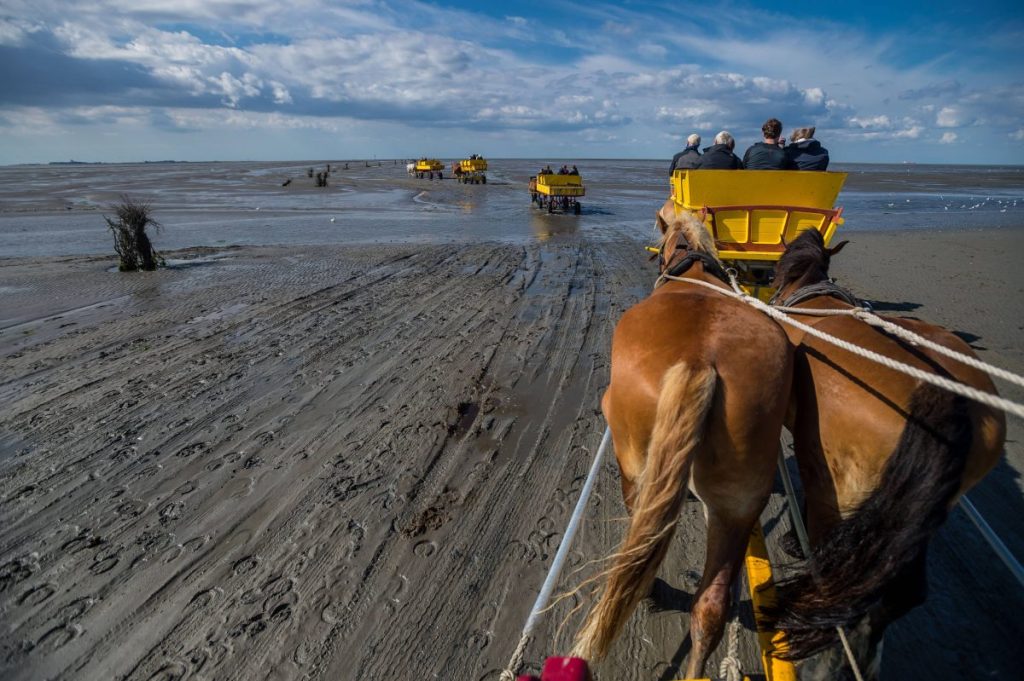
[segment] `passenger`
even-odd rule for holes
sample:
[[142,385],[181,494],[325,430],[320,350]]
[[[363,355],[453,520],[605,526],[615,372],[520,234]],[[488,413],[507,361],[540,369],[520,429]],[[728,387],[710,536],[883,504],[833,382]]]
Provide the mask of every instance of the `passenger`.
[[676,169],[691,169],[696,167],[701,157],[699,149],[701,138],[700,134],[693,133],[688,136],[686,141],[687,145],[683,150],[674,156],[670,165],[670,176]]
[[579,171],[575,165],[573,165],[571,170],[568,175],[572,175],[577,176],[579,175]]
[[747,169],[776,170],[790,169],[791,164],[784,150],[779,146],[778,142],[782,129],[782,123],[774,118],[770,118],[762,125],[763,141],[754,144],[746,150],[743,161]]
[[559,175],[568,175],[569,171],[567,165],[563,165],[558,172]]
[[744,164],[733,152],[735,141],[729,132],[721,131],[715,136],[713,145],[704,149],[704,153],[694,167],[696,169],[744,169]]
[[800,170],[814,170],[825,171],[829,163],[829,153],[817,140],[813,139],[816,128],[812,126],[795,130],[791,138],[791,143],[786,152],[792,166]]

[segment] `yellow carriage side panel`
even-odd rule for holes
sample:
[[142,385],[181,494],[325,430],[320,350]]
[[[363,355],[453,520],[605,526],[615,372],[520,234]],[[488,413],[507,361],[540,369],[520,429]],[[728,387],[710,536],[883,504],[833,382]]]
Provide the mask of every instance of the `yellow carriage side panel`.
[[762,663],[766,681],[797,681],[795,665],[777,656],[789,650],[785,632],[766,630],[762,628],[763,621],[762,608],[775,606],[776,600],[773,576],[761,525],[757,522],[751,533],[745,557],[749,589],[755,617],[758,624],[758,641],[762,654]]
[[426,160],[416,161],[415,170],[420,172],[437,171],[444,169],[444,164],[436,159],[430,159]]
[[536,179],[537,184],[536,189],[539,193],[551,196],[585,196],[585,190],[581,176],[577,175],[567,175],[546,174],[542,175],[538,175]]
[[488,170],[488,165],[486,159],[464,159],[459,162],[460,169],[464,172],[482,172]]
[[690,210],[698,210],[705,206],[772,205],[832,209],[848,173],[837,172],[744,170],[676,170],[672,177],[672,195],[675,202]]
[[742,210],[726,211],[715,213],[715,224],[717,228],[717,239],[724,242],[748,242],[750,233],[750,216],[748,211]]

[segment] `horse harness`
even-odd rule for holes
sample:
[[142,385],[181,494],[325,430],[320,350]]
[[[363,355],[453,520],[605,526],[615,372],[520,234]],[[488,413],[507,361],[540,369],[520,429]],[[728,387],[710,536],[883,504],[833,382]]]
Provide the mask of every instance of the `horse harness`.
[[[704,267],[705,272],[719,279],[725,284],[729,284],[729,279],[719,260],[707,253],[700,251],[691,250],[685,239],[679,234],[666,240],[659,252],[660,267],[662,274],[674,277],[682,276],[686,272],[696,263],[700,262]],[[681,259],[675,261],[676,254],[680,249],[686,253]],[[666,258],[666,251],[672,250],[672,255]]]
[[848,290],[840,286],[830,279],[800,287],[780,302],[778,292],[769,301],[770,305],[781,307],[791,307],[815,297],[824,296],[831,296],[856,307],[871,310],[870,304],[857,298]]

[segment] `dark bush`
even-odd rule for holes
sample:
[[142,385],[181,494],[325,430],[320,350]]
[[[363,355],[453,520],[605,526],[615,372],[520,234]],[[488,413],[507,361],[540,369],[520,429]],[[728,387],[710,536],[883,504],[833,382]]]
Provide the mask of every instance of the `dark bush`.
[[120,202],[110,207],[117,219],[104,216],[109,228],[113,234],[115,250],[119,257],[119,271],[136,271],[140,270],[151,271],[164,264],[163,258],[155,251],[146,230],[150,227],[158,230],[162,227],[152,216],[152,210],[148,203],[134,201],[126,195],[122,195]]

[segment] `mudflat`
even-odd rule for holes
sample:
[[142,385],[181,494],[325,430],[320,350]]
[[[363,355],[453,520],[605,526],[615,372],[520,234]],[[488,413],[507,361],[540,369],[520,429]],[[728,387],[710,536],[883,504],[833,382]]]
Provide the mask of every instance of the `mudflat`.
[[[90,256],[0,260],[0,672],[4,679],[496,679],[511,653],[559,541],[604,427],[598,404],[607,381],[610,334],[621,313],[648,292],[655,274],[634,237],[592,239],[575,233],[523,244],[240,247],[181,251],[176,267],[150,274],[111,273],[112,258]],[[919,316],[960,332],[986,360],[1024,372],[1023,230],[847,233],[852,242],[833,262],[833,275],[884,313]],[[889,630],[883,663],[883,679],[1010,678],[1019,671],[1024,596],[960,511],[954,510],[930,552],[930,601]],[[687,611],[703,559],[703,514],[697,502],[687,502],[654,599],[643,604],[598,674],[622,680],[676,679],[689,647]],[[607,459],[574,550],[560,591],[577,586],[618,543],[625,519],[615,462]],[[970,495],[1011,549],[1024,556],[1021,426],[1011,421],[1006,460]],[[527,669],[537,670],[545,654],[566,652],[586,598],[582,591],[552,608],[527,652]],[[758,657],[745,598],[740,650],[745,672],[757,679]],[[762,516],[771,545],[789,525],[777,494]],[[1000,388],[1019,401],[1024,391]]]

